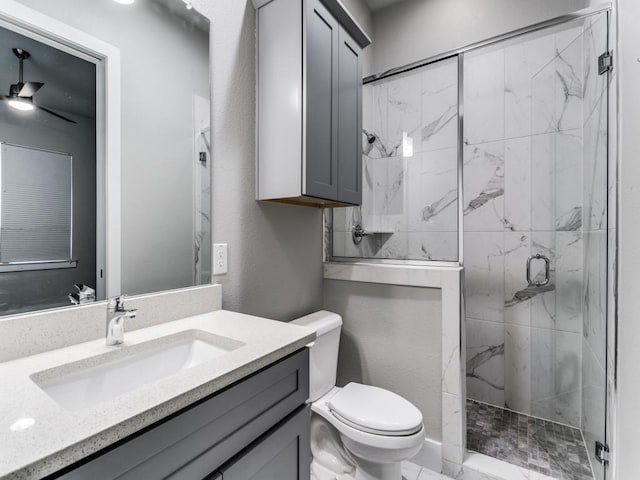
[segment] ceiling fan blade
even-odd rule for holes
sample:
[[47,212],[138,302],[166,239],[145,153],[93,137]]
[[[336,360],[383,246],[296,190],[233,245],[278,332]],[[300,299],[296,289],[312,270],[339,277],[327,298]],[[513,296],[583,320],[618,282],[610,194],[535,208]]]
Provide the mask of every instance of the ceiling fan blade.
[[61,119],[67,122],[76,124],[77,122],[61,115],[51,110],[44,107],[38,105],[34,105],[34,107],[52,115]]
[[17,96],[24,97],[32,97],[38,90],[44,86],[44,83],[40,82],[26,82],[23,86]]

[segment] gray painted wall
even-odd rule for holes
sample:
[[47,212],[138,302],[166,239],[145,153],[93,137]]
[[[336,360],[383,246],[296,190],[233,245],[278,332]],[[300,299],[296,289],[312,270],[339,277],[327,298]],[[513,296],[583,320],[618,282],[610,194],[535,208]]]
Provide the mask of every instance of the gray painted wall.
[[19,0],[24,4],[121,48],[122,89],[122,292],[130,295],[193,285],[193,191],[192,152],[193,139],[192,124],[192,94],[209,97],[208,39],[205,33],[191,28],[164,11],[154,2],[137,2],[130,6],[123,6],[111,1],[92,2],[88,9],[86,0]]
[[364,383],[388,389],[401,395],[418,407],[423,414],[427,437],[440,442],[442,437],[441,370],[441,291],[433,289],[331,280],[325,280],[324,285],[324,308],[342,315],[344,324],[342,331],[338,369],[338,385],[342,386],[351,381]]
[[635,0],[619,0],[618,20],[619,24],[618,66],[619,84],[619,118],[620,130],[619,215],[618,330],[618,367],[616,401],[608,403],[607,408],[615,410],[616,427],[613,445],[613,466],[615,470],[615,478],[620,480],[638,478],[638,452],[640,448],[640,410],[637,405],[640,394],[640,385],[638,369],[640,362],[640,350],[637,345],[640,338],[640,324],[638,317],[640,302],[638,279],[640,260],[638,253],[638,240],[640,236],[640,223],[637,218],[640,207],[640,190],[637,183],[640,178],[640,139],[638,132],[640,121],[640,60],[640,33],[638,29],[640,22],[640,3]]
[[[362,29],[373,39],[373,18],[370,10],[364,0],[342,0],[342,3],[356,20]],[[367,76],[372,73],[372,66],[374,45],[373,44],[363,50],[363,76]]]
[[211,2],[206,0],[199,0],[192,3],[210,18],[215,26],[211,33],[213,120],[212,140],[213,156],[213,204],[212,225],[214,243],[229,243],[229,274],[213,278],[223,285],[223,308],[244,313],[260,315],[280,320],[289,320],[321,308],[322,304],[322,222],[321,209],[256,202],[255,197],[255,11],[250,1]]
[[378,73],[441,53],[446,51],[548,19],[584,8],[588,6],[588,0],[427,0],[407,0],[373,12],[373,34],[375,42],[373,49],[373,73]]

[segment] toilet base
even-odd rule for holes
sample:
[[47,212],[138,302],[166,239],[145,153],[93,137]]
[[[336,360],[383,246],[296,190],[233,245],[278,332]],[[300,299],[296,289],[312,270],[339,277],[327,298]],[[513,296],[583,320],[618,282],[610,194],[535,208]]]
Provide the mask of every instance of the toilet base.
[[356,470],[355,480],[402,480],[401,467],[401,463],[385,464],[375,464],[360,460]]
[[311,480],[357,480],[353,473],[349,473],[337,474],[318,463],[313,461],[311,465]]

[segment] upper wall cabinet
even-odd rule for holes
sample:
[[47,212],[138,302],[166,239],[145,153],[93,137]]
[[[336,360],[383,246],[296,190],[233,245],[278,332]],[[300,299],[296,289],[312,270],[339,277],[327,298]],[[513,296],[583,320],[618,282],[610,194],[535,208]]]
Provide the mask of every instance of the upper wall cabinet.
[[362,165],[362,49],[372,42],[338,0],[254,0],[257,16],[257,199],[321,207],[356,205],[361,204]]

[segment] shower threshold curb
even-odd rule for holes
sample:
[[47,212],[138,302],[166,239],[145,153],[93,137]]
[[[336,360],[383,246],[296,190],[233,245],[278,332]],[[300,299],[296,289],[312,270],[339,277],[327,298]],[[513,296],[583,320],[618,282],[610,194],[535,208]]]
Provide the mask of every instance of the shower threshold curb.
[[458,480],[476,480],[480,479],[485,480],[557,480],[555,477],[547,476],[538,472],[514,465],[505,461],[479,453],[468,451],[460,472],[455,478]]

